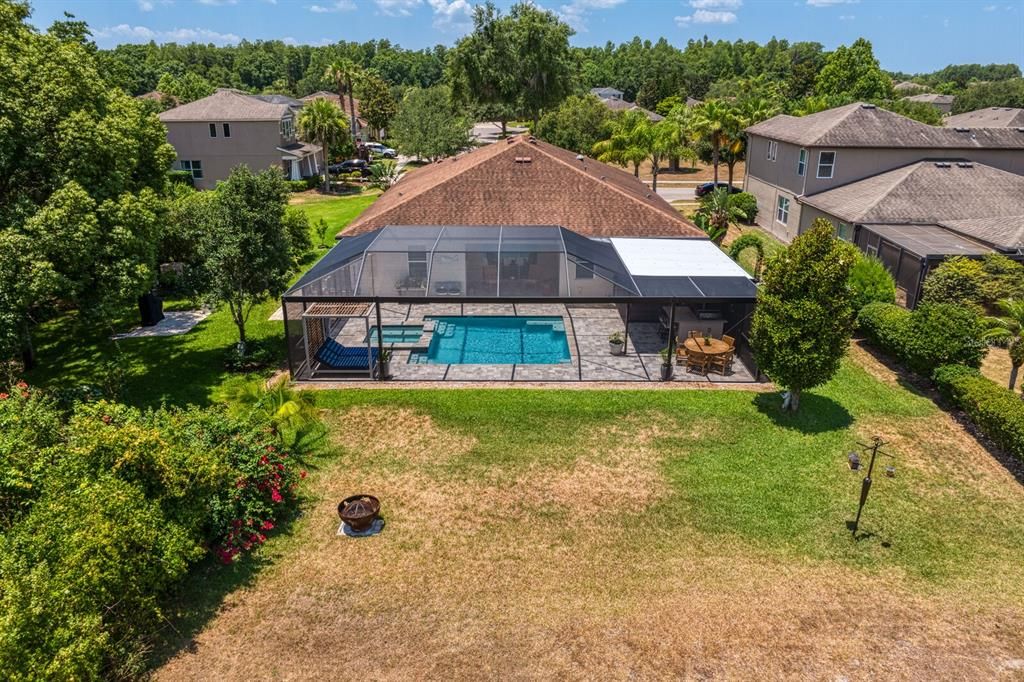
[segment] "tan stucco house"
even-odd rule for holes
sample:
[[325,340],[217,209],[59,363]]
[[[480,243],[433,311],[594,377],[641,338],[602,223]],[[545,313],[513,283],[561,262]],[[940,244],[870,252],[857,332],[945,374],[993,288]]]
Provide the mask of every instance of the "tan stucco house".
[[299,179],[319,174],[324,164],[320,146],[300,141],[297,136],[297,113],[302,103],[283,96],[256,96],[232,89],[219,89],[213,95],[163,112],[158,116],[167,128],[168,141],[176,150],[175,168],[190,173],[197,188],[208,189],[227,178],[233,168],[243,164],[256,171],[278,166],[288,179]]
[[[746,129],[748,137],[745,188],[758,199],[758,223],[784,241],[790,241],[809,226],[818,215],[805,201],[816,194],[924,160],[933,159],[972,161],[1015,174],[1024,174],[1024,131],[1013,128],[955,128],[930,126],[869,104],[856,103],[802,117],[780,115]],[[842,238],[852,239],[852,232],[843,227],[839,233]]]

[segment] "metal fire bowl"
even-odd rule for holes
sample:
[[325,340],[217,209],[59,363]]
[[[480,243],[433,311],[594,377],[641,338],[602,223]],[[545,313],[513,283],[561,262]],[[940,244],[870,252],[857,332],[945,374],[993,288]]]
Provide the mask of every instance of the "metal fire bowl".
[[362,532],[369,528],[380,511],[380,501],[372,495],[358,494],[344,499],[338,506],[338,514],[342,521],[348,525],[350,529],[356,532]]

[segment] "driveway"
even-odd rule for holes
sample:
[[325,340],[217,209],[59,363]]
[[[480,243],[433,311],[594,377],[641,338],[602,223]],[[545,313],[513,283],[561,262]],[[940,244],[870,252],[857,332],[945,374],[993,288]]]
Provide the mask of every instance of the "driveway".
[[[493,143],[501,139],[501,128],[500,123],[490,122],[481,122],[474,125],[471,135],[476,140],[482,143],[488,144]],[[527,128],[523,127],[516,127],[509,125],[506,129],[508,135],[514,135],[527,132]]]

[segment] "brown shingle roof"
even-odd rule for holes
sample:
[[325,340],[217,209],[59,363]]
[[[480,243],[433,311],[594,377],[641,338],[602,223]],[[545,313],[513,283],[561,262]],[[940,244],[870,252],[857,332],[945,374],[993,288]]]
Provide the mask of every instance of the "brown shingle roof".
[[903,91],[918,90],[925,89],[925,86],[913,82],[907,81],[902,81],[896,84],[892,87],[896,91]]
[[[358,98],[352,98],[353,107],[349,107],[349,97],[339,98],[339,94],[326,91],[317,91],[300,99],[303,103],[308,102],[318,99],[325,99],[330,101],[341,108],[346,117],[350,117],[352,108],[354,108],[356,117],[361,127],[367,127],[367,122],[360,116],[360,102]],[[340,104],[339,99],[344,99]]]
[[950,161],[922,161],[881,174],[803,198],[801,202],[846,221],[864,224],[878,223],[891,224],[939,224],[967,236],[981,240],[1007,251],[1024,246],[1024,177],[977,163]]
[[1024,126],[1024,109],[1004,107],[991,107],[946,117],[943,124],[948,127],[982,128],[1001,127],[1019,127]]
[[159,114],[159,118],[164,122],[183,121],[278,121],[290,110],[287,104],[267,102],[237,90],[229,89],[218,89],[215,93],[207,97],[182,105]]
[[1012,128],[994,128],[974,130],[964,133],[951,128],[931,126],[869,104],[856,103],[801,117],[781,115],[747,128],[747,133],[809,147],[909,148],[928,149],[1024,148],[1024,133]]
[[521,136],[440,161],[412,172],[388,190],[344,231],[344,236],[367,232],[388,225],[558,225],[587,236],[639,236],[704,237],[705,233],[685,219],[662,198],[629,173],[588,158],[578,160],[575,154],[550,144]]

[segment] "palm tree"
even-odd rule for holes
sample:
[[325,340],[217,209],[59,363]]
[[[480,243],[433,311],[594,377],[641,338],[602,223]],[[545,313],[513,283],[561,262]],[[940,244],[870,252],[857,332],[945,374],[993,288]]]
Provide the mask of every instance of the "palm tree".
[[731,193],[729,188],[716,188],[702,200],[702,204],[695,217],[695,221],[709,236],[719,246],[727,233],[729,225],[747,218],[746,214],[734,204]]
[[339,97],[339,102],[344,102],[346,91],[348,96],[350,120],[350,129],[353,141],[357,139],[358,133],[353,94],[353,84],[360,79],[362,71],[360,67],[348,58],[342,58],[334,61],[327,67],[326,76],[335,82]]
[[1002,317],[989,317],[985,320],[987,328],[983,336],[989,343],[1008,347],[1011,364],[1011,369],[1008,386],[1011,391],[1015,390],[1019,369],[1024,363],[1024,300],[1010,299],[999,300],[996,304],[997,309],[1002,313]]
[[676,158],[696,159],[696,153],[686,145],[687,138],[681,127],[674,121],[667,118],[654,124],[651,128],[649,139],[648,155],[652,163],[652,188],[656,193],[660,165],[665,159]]
[[221,389],[219,397],[227,403],[231,412],[242,417],[252,413],[258,414],[268,422],[273,433],[288,447],[295,447],[309,435],[309,430],[319,424],[319,416],[311,390],[293,390],[286,378],[282,377],[268,385],[263,379],[250,379],[241,377],[228,383]]
[[593,148],[593,152],[598,161],[626,166],[632,162],[634,169],[634,176],[639,177],[639,165],[649,157],[651,146],[652,126],[646,114],[639,110],[628,110],[619,114],[610,121],[607,128],[608,138],[595,144]]
[[323,150],[324,164],[324,192],[328,194],[330,190],[329,153],[329,146],[343,139],[345,134],[345,129],[342,112],[333,102],[325,99],[316,99],[303,107],[298,119],[298,125],[300,133],[304,139],[320,144]]
[[725,159],[728,172],[728,185],[732,187],[734,176],[734,169],[737,162],[744,157],[746,143],[745,128],[768,119],[777,114],[777,108],[765,98],[753,98],[744,101],[738,108],[734,109],[733,116],[726,131],[727,139],[723,146],[726,152]]
[[731,106],[719,100],[710,100],[695,108],[691,129],[693,136],[697,139],[706,140],[712,147],[712,161],[714,172],[714,181],[717,185],[719,178],[718,168],[720,163],[720,155],[722,149],[730,139],[730,132],[737,127],[735,112]]

